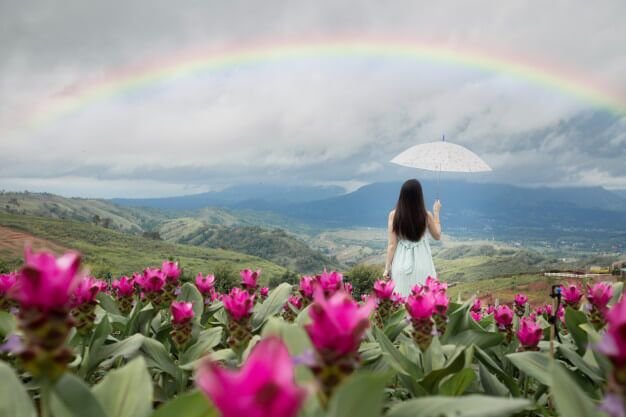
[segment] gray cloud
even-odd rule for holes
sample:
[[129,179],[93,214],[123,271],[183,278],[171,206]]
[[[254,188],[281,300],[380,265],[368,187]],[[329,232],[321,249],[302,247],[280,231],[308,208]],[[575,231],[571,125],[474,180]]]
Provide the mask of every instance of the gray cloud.
[[626,3],[620,0],[607,1],[593,7],[584,1],[541,3],[524,2],[444,2],[311,1],[224,2],[147,0],[130,2],[39,1],[25,0],[0,2],[0,188],[44,190],[80,195],[163,195],[209,189],[239,182],[270,181],[356,184],[405,176],[410,172],[386,162],[409,145],[439,138],[441,134],[482,154],[498,173],[476,178],[526,184],[579,184],[626,188],[623,163],[626,146],[626,118],[620,118],[565,93],[505,75],[446,65],[398,59],[309,59],[242,66],[236,69],[181,79],[104,100],[26,130],[18,129],[38,105],[54,109],[65,100],[71,100],[73,88],[124,67],[166,58],[199,46],[220,48],[271,39],[281,41],[339,34],[377,38],[394,37],[425,42],[433,41],[463,50],[469,48],[536,64],[560,74],[571,73],[626,98],[626,55],[624,50]]

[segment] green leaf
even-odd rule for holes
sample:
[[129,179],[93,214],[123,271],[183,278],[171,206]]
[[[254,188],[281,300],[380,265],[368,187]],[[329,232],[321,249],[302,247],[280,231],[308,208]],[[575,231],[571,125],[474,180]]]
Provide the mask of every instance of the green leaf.
[[54,417],[82,417],[86,416],[95,417],[108,417],[100,403],[92,393],[89,388],[83,381],[73,374],[65,373],[52,388],[50,405],[52,413]]
[[258,308],[253,314],[252,321],[253,327],[256,329],[260,328],[268,318],[280,312],[291,294],[292,290],[292,285],[288,283],[282,283],[271,291],[268,297]]
[[155,368],[170,375],[176,379],[180,376],[180,371],[178,367],[174,362],[165,348],[161,343],[154,339],[148,338],[144,338],[143,343],[140,349],[146,361],[147,368]]
[[570,377],[561,365],[557,363],[552,363],[551,370],[554,378],[557,383],[552,384],[550,391],[553,396],[558,415],[570,417],[587,417],[597,415],[593,401],[588,397],[585,393]]
[[393,368],[397,371],[405,375],[410,376],[416,379],[420,378],[424,375],[421,370],[395,347],[391,341],[387,337],[380,329],[374,327],[373,333],[376,340],[380,345],[385,361]]
[[262,331],[261,335],[264,338],[270,335],[277,335],[282,338],[292,356],[297,356],[312,348],[312,345],[308,336],[303,327],[292,323],[288,323],[281,319],[272,317],[267,322]]
[[567,307],[565,311],[565,324],[581,355],[584,355],[586,349],[588,344],[588,338],[587,333],[579,326],[588,323],[587,317],[583,312]]
[[4,362],[0,362],[0,388],[0,416],[15,417],[37,417],[37,413],[31,400],[25,388],[11,367]]
[[403,402],[391,408],[385,417],[446,417],[450,416],[459,417],[504,417],[523,410],[531,406],[530,401],[523,399],[508,399],[478,395],[467,396],[455,398],[440,396],[433,396],[420,398]]
[[120,312],[115,300],[108,294],[103,292],[99,292],[96,297],[99,302],[100,307],[106,311],[106,312],[120,316],[125,316]]
[[191,302],[193,306],[194,316],[199,319],[202,315],[204,310],[204,299],[202,295],[193,283],[187,282],[181,286],[181,291],[177,299],[181,301]]
[[119,357],[130,358],[136,356],[140,349],[145,338],[142,334],[135,334],[122,341],[103,346],[89,356],[89,364],[88,368],[89,370],[96,366],[106,359],[114,360]]
[[504,335],[502,333],[494,332],[490,332],[483,330],[469,329],[453,335],[448,338],[447,343],[461,345],[469,346],[473,344],[483,349],[498,345],[502,343],[504,339]]
[[221,342],[223,330],[221,327],[214,327],[200,332],[200,333],[196,342],[184,351],[180,358],[180,362],[182,365],[190,363],[204,356],[213,351],[213,349]]
[[623,293],[624,291],[624,283],[620,281],[617,281],[612,283],[612,290],[613,288],[612,298],[610,302],[610,304],[615,304]]
[[476,375],[473,369],[468,368],[464,368],[459,372],[455,374],[450,378],[442,382],[439,388],[439,394],[443,395],[452,396],[459,396],[463,394],[476,379]]
[[492,373],[496,375],[499,379],[509,390],[514,397],[519,397],[520,393],[518,384],[512,376],[506,372],[496,363],[494,359],[490,357],[487,353],[478,347],[474,347],[474,353],[479,362],[483,365]]
[[170,417],[174,416],[189,417],[214,417],[218,416],[218,412],[199,391],[192,391],[179,396],[169,401],[160,407],[153,413],[151,417]]
[[[152,383],[150,375],[146,367],[146,363],[142,357],[137,357],[121,368],[108,372],[101,382],[93,387],[93,393],[107,413],[107,417],[146,417],[150,415],[152,411],[153,391]],[[91,415],[87,413],[83,415]]]
[[9,334],[13,333],[16,327],[16,321],[14,315],[8,312],[0,311],[0,341]]
[[479,362],[479,371],[480,381],[483,388],[486,394],[493,396],[497,396],[504,397],[508,395],[509,391],[506,386],[499,381],[498,378],[490,373],[485,365],[481,362]]
[[340,385],[330,400],[327,417],[344,417],[348,416],[371,417],[380,417],[382,413],[384,394],[384,388],[389,376],[384,374],[360,372],[351,376]]
[[586,362],[584,359],[571,349],[564,345],[558,345],[558,352],[566,359],[593,381],[597,384],[601,384],[605,382],[604,378],[602,377],[600,369],[597,368]]
[[432,371],[428,374],[420,381],[420,385],[426,390],[431,393],[436,392],[439,382],[449,375],[453,374],[460,371],[464,368],[465,360],[465,347],[458,346],[456,352],[448,360],[444,368]]
[[519,370],[536,379],[542,384],[550,386],[552,382],[552,378],[550,372],[550,359],[547,354],[538,352],[521,352],[507,355],[507,357]]

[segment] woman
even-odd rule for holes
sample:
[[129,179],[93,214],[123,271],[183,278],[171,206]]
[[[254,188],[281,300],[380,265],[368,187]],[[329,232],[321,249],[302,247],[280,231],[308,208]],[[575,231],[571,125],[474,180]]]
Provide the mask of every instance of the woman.
[[394,280],[396,290],[403,296],[410,295],[411,287],[417,284],[423,284],[428,276],[436,277],[436,273],[428,237],[429,235],[436,240],[441,239],[441,227],[439,217],[441,205],[440,200],[435,201],[432,214],[426,210],[422,188],[420,182],[414,178],[406,181],[402,186],[396,208],[390,212],[388,219],[388,244],[384,276],[385,278]]

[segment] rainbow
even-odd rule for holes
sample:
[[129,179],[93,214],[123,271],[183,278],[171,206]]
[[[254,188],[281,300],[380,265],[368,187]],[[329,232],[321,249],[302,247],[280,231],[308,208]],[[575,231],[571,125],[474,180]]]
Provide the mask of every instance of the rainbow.
[[258,43],[233,46],[226,49],[200,48],[116,70],[95,79],[76,84],[56,96],[41,102],[23,114],[21,126],[29,130],[40,127],[94,104],[146,88],[172,82],[201,74],[209,74],[250,65],[308,59],[353,58],[370,58],[382,60],[395,59],[454,66],[504,75],[573,97],[595,107],[607,110],[619,116],[626,115],[626,99],[608,88],[604,88],[565,69],[543,64],[526,62],[517,57],[500,53],[496,54],[469,48],[458,49],[441,44],[384,38],[351,37],[353,38],[340,38]]

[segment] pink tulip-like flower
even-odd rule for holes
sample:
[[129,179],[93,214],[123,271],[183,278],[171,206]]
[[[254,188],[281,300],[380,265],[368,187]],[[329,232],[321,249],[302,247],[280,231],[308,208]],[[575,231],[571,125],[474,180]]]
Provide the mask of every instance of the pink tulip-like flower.
[[391,297],[391,300],[395,306],[403,305],[405,303],[406,299],[400,294],[396,292],[394,292]]
[[523,350],[537,350],[537,346],[543,337],[543,331],[541,327],[533,320],[524,316],[520,321],[519,328],[517,332],[517,337],[519,341],[522,346]]
[[482,313],[479,311],[470,311],[470,314],[474,321],[479,322],[482,320]]
[[583,294],[579,286],[573,283],[569,283],[568,285],[562,287],[562,299],[564,304],[571,307],[576,309],[578,308],[583,295]]
[[187,323],[191,321],[194,317],[193,303],[189,302],[180,301],[176,301],[171,304],[170,309],[172,316],[172,323],[179,325]]
[[480,299],[476,298],[473,303],[470,309],[472,312],[476,312],[480,313],[482,310],[482,304]]
[[239,321],[250,316],[254,307],[254,296],[249,294],[248,292],[236,287],[231,290],[229,294],[223,296],[222,301],[227,312],[235,321]]
[[287,349],[283,342],[278,337],[269,337],[259,342],[252,350],[248,358],[240,370],[226,370],[217,362],[206,361],[200,366],[196,378],[196,383],[199,388],[212,402],[220,411],[221,417],[297,417],[305,395],[305,391],[296,385],[294,377],[294,366]]
[[431,318],[435,311],[435,298],[430,291],[424,291],[419,294],[413,294],[407,297],[405,305],[409,316],[413,319],[421,320]]
[[205,275],[204,277],[202,273],[198,273],[195,279],[195,284],[201,294],[206,295],[204,296],[210,295],[214,288],[215,284],[215,276],[211,274]]
[[449,306],[449,299],[445,292],[440,290],[434,293],[435,311],[438,314],[446,314]]
[[316,281],[314,277],[307,276],[303,276],[300,280],[299,285],[299,291],[303,298],[311,300],[313,298]]
[[111,285],[113,290],[118,297],[130,297],[134,295],[134,284],[133,279],[126,276],[122,276],[118,279],[113,281]]
[[524,305],[528,302],[528,298],[526,295],[522,293],[518,293],[515,297],[514,299],[514,303],[519,306],[526,306]]
[[603,312],[606,310],[608,303],[612,297],[612,288],[611,284],[603,282],[599,282],[590,287],[588,284],[587,289],[587,298],[592,305],[594,307],[598,310]]
[[262,287],[259,292],[261,297],[264,299],[268,297],[269,293],[269,288],[267,287]]
[[505,305],[499,305],[495,310],[494,314],[494,318],[499,328],[503,330],[511,326],[513,321],[513,315],[514,315],[513,311],[509,306]]
[[28,247],[25,252],[25,263],[20,272],[20,277],[17,282],[12,288],[12,295],[24,309],[36,309],[43,312],[58,309],[68,308],[71,295],[79,280],[78,272],[80,265],[80,257],[78,253],[70,252],[58,258],[49,252],[43,252],[33,253]]
[[163,261],[161,270],[165,275],[166,280],[169,282],[176,282],[180,276],[182,272],[177,262],[173,261]]
[[166,277],[164,273],[160,270],[155,268],[146,268],[143,275],[138,282],[138,284],[145,293],[153,293],[162,291],[164,289],[166,282]]
[[493,304],[488,304],[488,305],[486,309],[486,313],[487,315],[496,313],[495,312],[496,308]]
[[255,290],[258,285],[257,281],[260,276],[261,270],[253,271],[249,269],[245,269],[240,271],[241,281],[243,287],[249,290]]
[[75,288],[72,295],[71,299],[71,303],[72,307],[74,307],[95,302],[96,295],[101,291],[102,288],[101,283],[103,282],[93,277],[83,277]]
[[605,332],[601,341],[596,348],[608,357],[615,366],[614,374],[621,385],[626,385],[626,374],[624,371],[626,368],[626,298],[622,298],[618,303],[613,306],[607,314],[607,331]]
[[381,280],[377,280],[374,284],[373,289],[375,294],[378,299],[383,300],[389,299],[392,297],[395,285],[395,283],[391,280],[387,281]]
[[426,280],[424,286],[428,288],[433,292],[442,291],[446,291],[448,287],[448,284],[440,281],[435,277],[428,276]]
[[11,290],[17,281],[17,273],[10,273],[8,274],[0,274],[0,297],[3,297],[10,293]]
[[347,282],[346,281],[343,285],[343,288],[345,292],[351,295],[353,290],[353,287],[351,283]]
[[291,295],[288,300],[288,304],[292,305],[294,307],[299,310],[302,308],[302,298],[298,296],[292,295]]
[[325,294],[328,295],[332,294],[336,292],[341,288],[343,281],[343,277],[341,273],[335,271],[329,272],[325,271],[317,278]]
[[320,290],[314,297],[314,303],[310,308],[309,315],[312,321],[305,328],[315,348],[325,363],[330,363],[344,356],[355,356],[366,329],[370,326],[369,317],[375,306],[375,301],[371,299],[361,306],[346,293],[342,291],[337,292],[327,299]]
[[411,294],[414,295],[419,294],[426,290],[426,287],[419,284],[415,284],[412,288],[411,286]]

